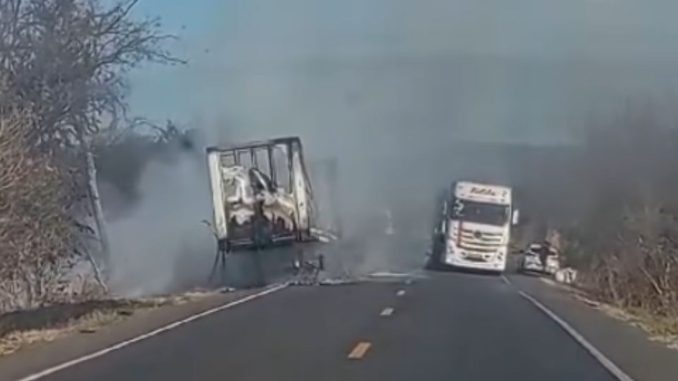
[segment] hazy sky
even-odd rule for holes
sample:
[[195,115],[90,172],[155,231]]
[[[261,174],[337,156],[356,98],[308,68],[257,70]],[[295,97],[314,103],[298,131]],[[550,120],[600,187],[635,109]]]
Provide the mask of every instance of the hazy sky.
[[678,27],[675,21],[678,3],[668,0],[336,0],[197,0],[191,1],[143,0],[138,12],[162,16],[168,29],[184,37],[173,49],[191,62],[185,67],[142,69],[134,75],[133,110],[160,120],[168,117],[203,126],[222,138],[298,134],[323,146],[335,146],[337,142],[380,139],[396,145],[402,142],[426,144],[452,138],[533,141],[562,140],[577,128],[620,112],[630,102],[648,102],[670,110],[678,83]]

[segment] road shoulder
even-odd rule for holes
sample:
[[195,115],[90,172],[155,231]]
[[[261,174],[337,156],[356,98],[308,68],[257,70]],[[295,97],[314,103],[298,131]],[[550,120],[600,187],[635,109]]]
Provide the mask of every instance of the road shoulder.
[[123,320],[104,327],[93,333],[84,333],[78,332],[49,342],[37,343],[26,347],[10,355],[0,357],[0,380],[15,380],[57,365],[82,357],[111,346],[137,337],[167,325],[233,302],[252,296],[263,290],[261,289],[251,289],[217,294],[195,301],[178,305],[170,305],[151,310],[141,311]]
[[521,276],[510,276],[510,281],[515,287],[533,297],[565,321],[575,329],[599,350],[636,381],[654,380],[661,381],[674,381],[678,372],[678,351],[667,348],[665,344],[650,341],[647,335],[644,331],[625,322],[615,319],[576,299],[565,290],[547,284],[541,281],[537,277]]

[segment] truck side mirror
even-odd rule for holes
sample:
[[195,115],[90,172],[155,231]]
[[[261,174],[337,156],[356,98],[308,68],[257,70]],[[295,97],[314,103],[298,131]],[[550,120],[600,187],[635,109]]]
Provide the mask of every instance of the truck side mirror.
[[517,226],[520,222],[519,214],[519,210],[518,209],[514,209],[512,213],[512,224],[513,226]]

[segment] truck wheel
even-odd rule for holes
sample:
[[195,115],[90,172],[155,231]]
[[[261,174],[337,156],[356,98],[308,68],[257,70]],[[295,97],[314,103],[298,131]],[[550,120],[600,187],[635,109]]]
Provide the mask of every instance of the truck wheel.
[[433,256],[429,257],[426,263],[425,268],[427,270],[435,271],[439,271],[441,268],[441,266],[437,259],[432,255]]
[[428,270],[440,270],[442,266],[441,265],[440,261],[441,257],[441,252],[439,248],[434,245],[434,246],[431,253],[426,262],[425,267]]

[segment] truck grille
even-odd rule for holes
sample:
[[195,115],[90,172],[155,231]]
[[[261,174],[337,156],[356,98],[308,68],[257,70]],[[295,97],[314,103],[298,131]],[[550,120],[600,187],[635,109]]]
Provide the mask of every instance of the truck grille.
[[469,251],[481,253],[496,253],[502,245],[503,237],[502,233],[491,233],[462,228],[461,230],[459,246],[464,249]]

